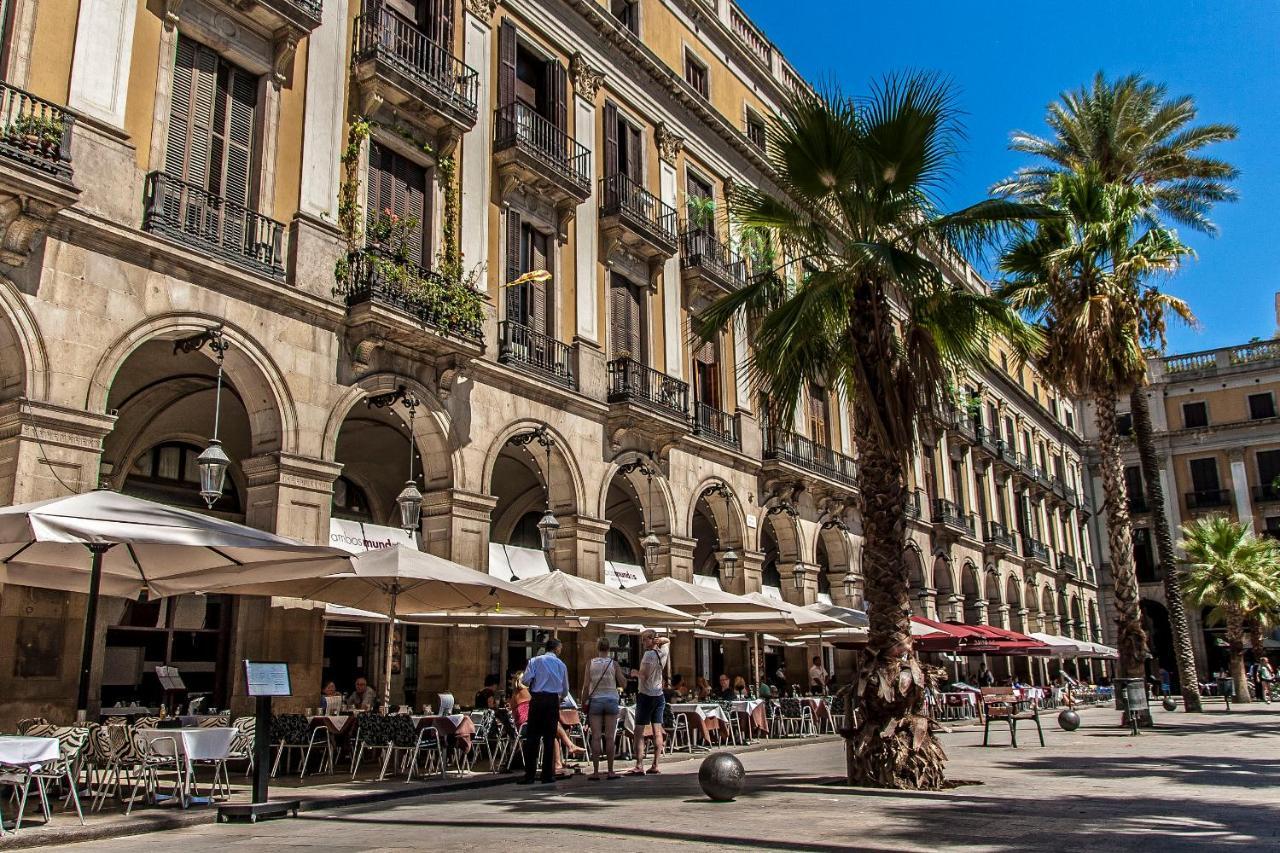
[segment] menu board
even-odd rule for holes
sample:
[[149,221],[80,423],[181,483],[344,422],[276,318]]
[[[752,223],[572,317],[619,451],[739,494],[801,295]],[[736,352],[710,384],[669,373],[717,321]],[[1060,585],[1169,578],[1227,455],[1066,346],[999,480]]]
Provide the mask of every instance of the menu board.
[[247,690],[248,696],[261,697],[288,696],[292,695],[288,667],[286,662],[266,662],[245,660]]

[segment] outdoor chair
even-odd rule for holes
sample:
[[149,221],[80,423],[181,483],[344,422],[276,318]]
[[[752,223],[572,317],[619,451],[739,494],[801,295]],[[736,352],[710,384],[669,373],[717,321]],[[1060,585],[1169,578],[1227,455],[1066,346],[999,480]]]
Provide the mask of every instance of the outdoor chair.
[[237,731],[233,738],[227,759],[228,762],[242,760],[246,762],[245,776],[248,777],[252,771],[255,759],[254,755],[256,727],[256,718],[252,716],[242,716],[235,719],[233,725]]
[[216,716],[212,716],[202,720],[198,723],[200,728],[216,728],[229,726],[229,717],[225,714],[221,714]]
[[411,782],[420,761],[423,763],[422,772],[424,776],[438,771],[442,777],[446,771],[446,761],[445,742],[436,726],[428,724],[418,728],[413,748],[408,758],[406,782]]
[[785,736],[794,735],[804,737],[818,735],[810,708],[798,699],[787,697],[779,700],[779,717],[781,721],[781,728]]
[[[586,750],[586,760],[590,760],[591,756],[590,747],[590,742],[584,722],[584,715],[581,711],[577,711],[577,722],[569,725],[563,725],[566,733],[569,737],[571,742],[574,742]],[[568,756],[564,756],[567,764]]]
[[480,722],[476,725],[470,749],[466,755],[466,770],[471,771],[479,756],[481,750],[485,751],[489,761],[491,770],[496,770],[494,755],[495,742],[494,737],[498,726],[494,709],[488,709],[483,712]]
[[665,730],[666,744],[666,752],[671,753],[680,748],[679,744],[682,736],[684,743],[684,749],[689,752],[693,752],[692,738],[687,717],[683,714],[669,714],[671,725]]
[[185,807],[184,773],[181,754],[174,736],[158,737],[150,740],[132,731],[132,741],[137,763],[134,781],[126,808],[126,816],[130,813],[140,793],[150,803],[154,803],[160,794],[161,786],[166,777],[171,776],[173,784],[172,797],[178,798]]
[[983,746],[987,746],[989,742],[989,731],[993,721],[1006,721],[1009,727],[1012,748],[1018,747],[1016,731],[1018,720],[1032,720],[1036,726],[1041,746],[1045,745],[1036,699],[1020,700],[1012,688],[982,688],[983,715],[985,719]]
[[402,762],[419,751],[419,745],[426,729],[434,730],[434,726],[424,726],[421,732],[415,728],[413,719],[408,715],[396,714],[382,718],[386,723],[385,741],[379,746],[384,751],[379,781],[383,781],[397,754]]
[[32,717],[19,720],[16,727],[18,734],[26,736],[31,729],[37,726],[49,726],[50,724],[46,718],[38,717]]
[[91,812],[100,811],[108,797],[120,797],[123,780],[132,767],[130,734],[128,728],[121,724],[109,724],[93,728],[90,736],[89,791],[92,795]]
[[[277,748],[270,776],[275,779],[283,756],[287,753],[300,755],[301,761],[299,779],[304,778],[312,752],[318,747],[323,752],[319,772],[323,773],[326,768],[333,773],[333,745],[327,729],[320,727],[313,727],[307,717],[299,714],[285,714],[272,717],[271,725],[271,743]],[[286,772],[289,765],[286,761]]]
[[493,734],[491,749],[491,762],[492,768],[495,773],[507,770],[512,760],[514,752],[519,749],[519,734],[516,730],[510,708],[500,707],[494,711],[492,728]]
[[735,710],[732,703],[727,701],[719,701],[718,704],[724,715],[724,724],[728,734],[729,742],[736,745],[746,744],[743,727],[740,719],[741,715]]
[[847,700],[845,694],[841,693],[837,693],[830,698],[828,710],[827,721],[830,725],[832,735],[838,733],[846,724],[846,716],[845,709]]

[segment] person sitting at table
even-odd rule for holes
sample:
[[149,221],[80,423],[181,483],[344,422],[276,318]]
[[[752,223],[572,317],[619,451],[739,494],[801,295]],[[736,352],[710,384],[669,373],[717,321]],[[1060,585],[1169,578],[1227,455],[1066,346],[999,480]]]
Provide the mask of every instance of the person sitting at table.
[[320,714],[335,713],[341,709],[343,698],[337,689],[334,681],[327,681],[322,689],[319,706]]
[[474,708],[479,711],[496,709],[498,705],[497,700],[497,688],[499,679],[497,674],[490,674],[485,677],[483,688],[475,695]]
[[758,685],[758,697],[762,699],[768,699],[772,696],[773,689],[766,681]]
[[689,697],[690,691],[684,681],[682,674],[675,674],[671,677],[668,701],[685,702]]
[[734,692],[729,675],[726,673],[721,673],[718,680],[718,685],[717,698],[724,701],[731,701],[736,698]]
[[354,691],[346,697],[346,704],[357,710],[372,710],[376,703],[376,693],[368,683],[365,677],[361,675],[356,678]]
[[512,674],[508,702],[508,706],[512,714],[515,727],[519,730],[528,721],[529,706],[532,698],[529,689],[522,683],[523,671],[518,671]]
[[733,679],[732,690],[733,695],[731,698],[737,700],[747,699],[747,685],[743,676],[739,675]]
[[698,676],[695,681],[694,695],[697,701],[704,701],[710,698],[712,694],[712,688],[704,676]]

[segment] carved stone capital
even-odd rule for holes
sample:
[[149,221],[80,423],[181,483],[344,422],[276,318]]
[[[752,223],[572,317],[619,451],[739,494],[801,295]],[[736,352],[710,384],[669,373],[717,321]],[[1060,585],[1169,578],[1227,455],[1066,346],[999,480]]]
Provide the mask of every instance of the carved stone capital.
[[498,0],[465,0],[465,5],[466,11],[486,22],[490,21],[496,10],[498,4]]
[[165,30],[172,32],[176,27],[179,21],[179,15],[183,0],[165,0],[164,4],[164,9],[163,26]]
[[570,75],[572,79],[575,92],[581,97],[588,101],[594,102],[597,93],[604,80],[603,74],[588,64],[581,52],[577,52],[570,58]]
[[277,87],[282,86],[286,79],[288,70],[296,53],[299,41],[298,34],[290,30],[283,33],[273,44],[273,54],[271,80]]
[[58,205],[28,196],[7,196],[0,200],[0,262],[13,267],[20,267],[24,265],[36,241],[41,237],[60,208]]
[[675,166],[679,154],[682,150],[685,142],[685,138],[674,133],[664,122],[659,122],[655,132],[655,140],[661,160],[670,165]]

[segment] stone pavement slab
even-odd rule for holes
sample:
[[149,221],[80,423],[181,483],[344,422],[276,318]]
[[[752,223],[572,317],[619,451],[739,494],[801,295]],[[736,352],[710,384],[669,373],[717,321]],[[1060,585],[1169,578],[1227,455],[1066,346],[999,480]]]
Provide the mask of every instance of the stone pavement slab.
[[[321,847],[334,853],[381,850],[607,850],[611,851],[784,849],[806,851],[891,850],[1021,851],[1026,850],[1280,850],[1280,715],[1266,708],[1241,707],[1229,714],[1221,710],[1199,715],[1159,713],[1157,729],[1133,738],[1116,727],[1117,713],[1103,708],[1083,711],[1085,725],[1073,734],[1058,730],[1052,712],[1043,717],[1047,746],[1041,749],[1032,731],[1019,731],[1021,749],[1009,748],[1007,732],[992,735],[993,747],[981,747],[981,731],[969,728],[943,735],[952,781],[974,782],[940,793],[902,793],[849,788],[838,783],[844,762],[839,744],[830,741],[761,750],[742,756],[748,770],[747,791],[734,803],[711,803],[698,792],[695,761],[672,764],[662,776],[593,783],[580,778],[550,788],[509,786],[307,813],[300,818],[257,825],[202,826],[147,836],[148,845],[191,853],[216,853]],[[133,853],[140,840],[126,838],[64,849]]]

